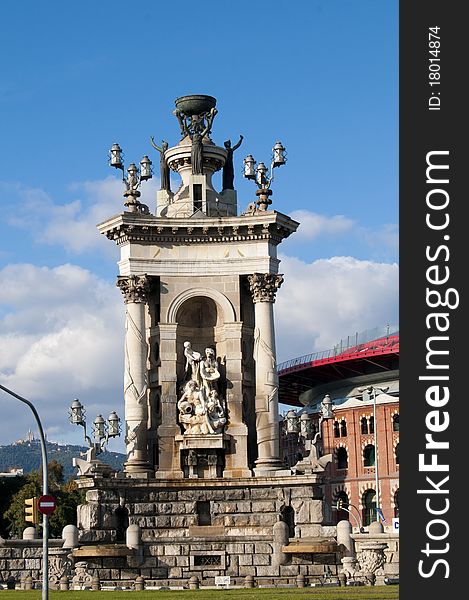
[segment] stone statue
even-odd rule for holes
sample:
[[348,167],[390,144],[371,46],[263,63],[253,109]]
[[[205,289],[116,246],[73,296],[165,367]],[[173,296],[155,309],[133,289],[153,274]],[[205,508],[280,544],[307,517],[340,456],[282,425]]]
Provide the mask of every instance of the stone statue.
[[239,141],[235,146],[231,147],[231,139],[224,142],[225,149],[227,150],[227,155],[222,175],[222,189],[234,189],[233,182],[234,184],[234,174],[233,155],[234,151],[238,149],[242,143],[243,137],[241,134]]
[[199,352],[192,350],[191,342],[187,341],[184,344],[184,354],[186,358],[186,377],[189,376],[189,370],[190,372],[190,378],[196,382],[197,384],[201,384],[200,375],[200,365],[201,355]]
[[192,174],[203,174],[203,139],[205,136],[210,134],[213,120],[218,111],[214,108],[212,108],[209,113],[205,113],[202,115],[193,115],[191,119],[190,125],[184,124],[185,129],[191,138],[192,143],[191,152],[191,156]]
[[151,143],[154,148],[160,152],[160,177],[161,181],[160,185],[160,189],[170,192],[170,182],[169,167],[167,161],[165,157],[165,152],[168,148],[168,142],[163,140],[161,148],[156,144],[153,137],[151,137]]
[[208,394],[212,390],[217,388],[217,382],[221,376],[218,367],[218,363],[215,356],[215,351],[209,347],[205,349],[205,358],[200,363],[200,374],[204,388]]
[[177,405],[179,412],[179,421],[185,429],[185,434],[216,434],[221,433],[227,421],[221,400],[218,394],[217,383],[220,377],[219,367],[213,348],[206,348],[204,357],[198,352],[193,350],[190,341],[185,341],[184,346],[184,354],[186,358],[186,379],[190,378],[185,383],[182,394]]

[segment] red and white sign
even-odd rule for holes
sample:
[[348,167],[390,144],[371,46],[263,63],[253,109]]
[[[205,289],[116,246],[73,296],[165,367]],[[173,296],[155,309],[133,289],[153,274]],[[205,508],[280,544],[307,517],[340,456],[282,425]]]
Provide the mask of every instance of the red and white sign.
[[49,495],[42,495],[38,500],[38,509],[41,513],[46,515],[50,514],[54,512],[56,508],[56,500],[53,496]]

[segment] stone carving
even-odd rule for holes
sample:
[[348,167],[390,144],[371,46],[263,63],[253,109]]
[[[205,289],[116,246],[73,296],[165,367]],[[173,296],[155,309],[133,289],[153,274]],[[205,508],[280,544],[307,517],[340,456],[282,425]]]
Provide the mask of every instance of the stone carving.
[[238,149],[242,143],[243,137],[241,134],[239,141],[235,146],[231,147],[231,139],[224,142],[225,149],[227,150],[227,155],[225,163],[222,174],[222,189],[234,189],[234,174],[233,155],[234,151]]
[[130,276],[118,276],[116,285],[121,291],[124,296],[124,303],[135,302],[145,302],[150,289],[150,283],[148,277],[145,275],[132,275]]
[[184,346],[184,354],[186,358],[186,378],[190,377],[184,386],[182,394],[178,402],[179,420],[185,429],[185,434],[216,434],[221,433],[226,422],[225,412],[218,391],[217,383],[220,377],[220,373],[214,350],[206,347],[204,357],[198,352],[193,350],[190,341],[185,341]]
[[51,550],[49,550],[49,562],[48,566],[49,570],[49,582],[51,586],[57,588],[59,584],[60,580],[63,576],[69,577],[70,576],[73,564],[72,556],[71,554],[65,555],[63,553],[60,555],[55,555],[51,554]]
[[86,561],[80,561],[75,564],[75,574],[72,578],[72,583],[73,587],[82,588],[91,587],[93,576],[87,569],[88,565]]
[[247,276],[254,303],[259,302],[275,302],[275,296],[277,291],[280,287],[284,280],[283,275],[279,274],[263,273],[265,274],[256,273]]
[[386,558],[384,553],[384,549],[387,548],[387,544],[372,541],[362,545],[361,550],[357,555],[357,559],[360,567],[360,574],[363,575],[369,584],[374,585],[376,580],[376,571],[382,568],[386,561]]
[[170,192],[170,183],[169,166],[165,157],[165,153],[168,148],[168,142],[163,140],[162,142],[162,146],[160,147],[156,144],[153,137],[151,137],[151,143],[154,148],[160,152],[160,189]]

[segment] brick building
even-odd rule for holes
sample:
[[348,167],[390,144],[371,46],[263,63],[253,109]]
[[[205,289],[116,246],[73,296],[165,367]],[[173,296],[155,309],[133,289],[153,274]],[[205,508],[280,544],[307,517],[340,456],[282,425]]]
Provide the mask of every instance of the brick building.
[[[395,333],[326,353],[302,357],[279,365],[280,387],[280,402],[285,405],[302,407],[297,411],[298,417],[307,412],[312,422],[311,439],[317,433],[321,400],[328,394],[332,400],[333,418],[322,422],[321,438],[317,441],[322,454],[332,454],[332,460],[327,469],[327,482],[323,489],[331,525],[342,519],[349,519],[354,527],[365,526],[376,519],[376,467],[379,484],[379,504],[385,520],[385,528],[391,530],[393,517],[399,516],[399,333]],[[285,463],[292,466],[305,451],[304,436],[288,433],[282,427],[281,444]],[[351,511],[337,509],[337,501]]]

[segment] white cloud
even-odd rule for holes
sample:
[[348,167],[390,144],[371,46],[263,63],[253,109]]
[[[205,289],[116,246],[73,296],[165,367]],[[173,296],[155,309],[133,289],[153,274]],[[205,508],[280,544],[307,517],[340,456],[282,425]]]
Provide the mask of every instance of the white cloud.
[[[0,383],[33,402],[37,408],[45,429],[54,433],[55,438],[70,439],[74,433],[68,423],[68,408],[73,398],[78,397],[86,405],[91,419],[98,414],[118,410],[123,417],[122,383],[123,362],[124,310],[122,296],[115,286],[100,279],[93,274],[79,267],[67,264],[52,269],[25,264],[8,266],[0,271],[0,304],[6,305],[0,324]],[[2,412],[5,418],[0,422],[0,441],[7,443],[24,436],[29,428],[35,429],[29,411],[1,392]]]
[[301,223],[295,236],[296,240],[300,241],[305,240],[311,241],[320,235],[341,235],[352,230],[356,222],[342,215],[337,215],[330,217],[306,210],[296,210],[291,213],[289,217]]
[[[103,180],[79,182],[69,185],[69,191],[78,198],[66,203],[57,203],[43,190],[29,188],[20,184],[10,184],[2,183],[1,188],[11,196],[16,196],[15,212],[9,214],[8,221],[11,226],[31,231],[36,242],[51,245],[56,244],[61,246],[68,252],[75,255],[97,250],[104,253],[117,255],[115,246],[97,231],[96,225],[123,210],[123,182],[111,176]],[[152,180],[143,186],[140,201],[147,204],[152,210],[156,202],[157,182]]]
[[392,256],[397,256],[399,243],[398,230],[397,224],[386,224],[377,226],[373,228],[366,227],[343,215],[335,215],[331,217],[321,214],[306,210],[298,210],[292,212],[289,216],[300,223],[298,230],[286,243],[289,248],[288,252],[292,254],[292,248],[296,249],[295,255],[301,246],[303,256],[307,243],[319,243],[324,244],[325,240],[336,245],[337,241],[349,249],[343,249],[343,253],[354,253],[364,245],[367,255],[372,251],[374,259]]
[[278,362],[313,352],[330,349],[342,338],[369,328],[398,323],[398,268],[396,264],[382,263],[360,260],[350,257],[334,257],[307,263],[296,258],[281,256],[280,272],[284,274],[285,280],[277,295],[275,306],[277,347]]

